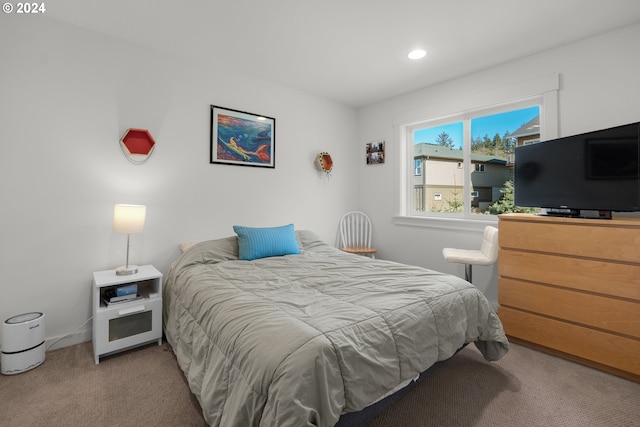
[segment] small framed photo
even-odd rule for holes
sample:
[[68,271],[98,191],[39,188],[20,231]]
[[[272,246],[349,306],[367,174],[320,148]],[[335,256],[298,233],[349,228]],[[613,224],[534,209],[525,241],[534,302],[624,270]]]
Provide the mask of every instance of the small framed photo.
[[275,119],[260,115],[211,105],[211,126],[210,163],[219,163],[235,165],[275,168]]
[[385,141],[377,141],[379,142],[366,143],[366,164],[370,165],[373,164],[383,164],[385,161]]

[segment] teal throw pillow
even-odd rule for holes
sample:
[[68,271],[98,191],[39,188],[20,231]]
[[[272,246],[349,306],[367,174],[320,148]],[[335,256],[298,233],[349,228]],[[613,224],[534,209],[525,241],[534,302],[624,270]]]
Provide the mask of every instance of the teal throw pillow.
[[238,237],[239,257],[242,260],[252,260],[266,257],[279,256],[293,254],[299,254],[300,251],[296,237],[293,224],[283,226],[264,228],[256,228],[234,225],[233,228]]

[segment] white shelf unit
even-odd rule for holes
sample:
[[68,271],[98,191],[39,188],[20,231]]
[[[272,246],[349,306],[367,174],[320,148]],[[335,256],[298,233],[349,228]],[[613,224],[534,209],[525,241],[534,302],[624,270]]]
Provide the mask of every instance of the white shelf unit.
[[[115,270],[98,271],[93,273],[93,348],[95,361],[98,365],[100,357],[156,341],[158,345],[162,345],[162,274],[152,265],[139,266],[138,272],[132,275],[120,276],[116,275]],[[143,298],[137,300],[108,305],[104,301],[104,294],[107,289],[136,283],[138,287],[138,292]]]

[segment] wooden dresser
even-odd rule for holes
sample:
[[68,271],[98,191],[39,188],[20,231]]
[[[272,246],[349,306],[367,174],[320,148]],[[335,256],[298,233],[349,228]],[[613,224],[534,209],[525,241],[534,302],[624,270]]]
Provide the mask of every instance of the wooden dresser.
[[548,217],[525,214],[504,214],[499,216],[499,316],[509,337],[561,356],[640,382],[640,218],[620,218],[608,220]]

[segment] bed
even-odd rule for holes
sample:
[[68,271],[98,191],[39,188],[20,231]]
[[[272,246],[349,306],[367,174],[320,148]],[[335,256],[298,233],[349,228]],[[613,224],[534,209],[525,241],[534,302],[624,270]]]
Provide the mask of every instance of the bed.
[[[290,225],[286,232],[265,237],[259,234],[253,243],[236,230],[237,236],[197,243],[183,253],[167,275],[163,292],[165,334],[193,393],[200,402],[205,420],[212,426],[323,426],[334,426],[342,414],[359,411],[388,396],[410,383],[435,363],[449,358],[464,345],[474,342],[487,361],[497,360],[507,352],[509,345],[500,321],[483,295],[472,285],[458,277],[418,267],[345,253],[323,242],[311,231],[294,231]],[[246,256],[248,244],[264,245],[264,240],[289,239],[289,247],[273,256],[268,252]]]

